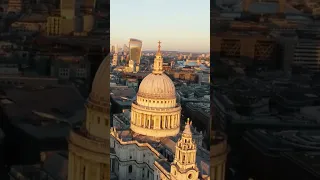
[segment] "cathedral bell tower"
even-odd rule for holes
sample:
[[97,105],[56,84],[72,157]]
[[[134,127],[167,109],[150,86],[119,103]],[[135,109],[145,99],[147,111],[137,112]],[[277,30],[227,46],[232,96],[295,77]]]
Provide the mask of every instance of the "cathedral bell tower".
[[192,136],[191,127],[191,123],[188,119],[183,132],[182,135],[181,139],[177,142],[176,147],[175,157],[174,161],[171,165],[171,172],[170,172],[172,180],[178,180],[182,179],[189,180],[197,180],[199,175],[199,171],[197,166],[196,163],[196,149],[197,147],[195,142],[193,141]]

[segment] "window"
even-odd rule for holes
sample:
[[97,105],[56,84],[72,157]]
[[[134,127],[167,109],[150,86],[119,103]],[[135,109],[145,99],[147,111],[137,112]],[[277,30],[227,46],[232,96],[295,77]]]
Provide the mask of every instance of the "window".
[[108,120],[109,119],[105,118],[105,125],[108,126]]
[[77,68],[76,71],[76,77],[81,78],[85,78],[87,74],[86,73],[86,69],[84,68]]
[[69,68],[59,68],[59,76],[64,78],[69,77],[69,70],[70,72]]
[[129,165],[128,169],[130,174],[131,172],[132,174],[132,165]]
[[100,117],[97,117],[97,121],[99,125],[100,123]]

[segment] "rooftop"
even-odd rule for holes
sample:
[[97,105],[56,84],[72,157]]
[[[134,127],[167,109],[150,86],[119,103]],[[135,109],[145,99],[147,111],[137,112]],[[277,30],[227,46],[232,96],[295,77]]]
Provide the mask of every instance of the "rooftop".
[[131,104],[135,99],[136,93],[134,89],[133,88],[125,87],[111,87],[110,92],[111,98],[115,101],[120,105],[131,105]]
[[[160,138],[160,139],[142,135],[136,133],[130,130],[120,130],[116,132],[119,138],[120,139],[125,142],[130,142],[135,143],[133,142],[142,143],[147,143],[159,153],[159,157],[158,161],[169,173],[170,171],[170,165],[172,160],[164,160],[165,154],[161,154],[166,152],[164,151],[166,150],[170,151],[173,155],[173,158],[176,151],[175,152],[175,147],[177,142],[181,136],[181,132],[175,137],[170,137]],[[203,164],[209,164],[210,155],[208,151],[203,148],[198,146],[197,151],[197,159],[196,157],[198,167],[203,170],[203,174],[209,174],[209,172],[204,169]],[[190,128],[195,137],[199,134],[194,128]]]
[[41,22],[43,23],[47,22],[47,19],[48,15],[40,14],[33,13],[31,14],[25,14],[16,22],[24,22],[37,23]]
[[318,178],[320,175],[320,165],[319,161],[320,155],[320,132],[317,130],[312,131],[302,130],[271,131],[257,129],[246,132],[245,139],[249,142],[256,148],[264,153],[284,157],[313,173],[313,174],[317,174]]
[[[274,14],[278,13],[279,5],[278,3],[272,2],[252,2],[249,6],[249,12],[256,14]],[[296,14],[301,14],[301,12],[290,5],[286,3],[285,8],[285,13]],[[232,12],[242,12],[242,3],[239,3],[233,6],[232,7]]]
[[74,126],[80,123],[85,116],[84,105],[83,107],[85,101],[75,88],[71,86],[59,86],[55,87],[43,87],[39,88],[29,87],[9,87],[2,90],[1,104],[10,121],[17,127],[22,129],[29,134],[39,139],[50,138],[65,137],[70,129],[69,124]]
[[311,173],[317,175],[315,176],[320,177],[320,152],[316,152],[308,151],[306,152],[289,152],[283,153],[284,157],[288,158],[291,161],[301,166]]

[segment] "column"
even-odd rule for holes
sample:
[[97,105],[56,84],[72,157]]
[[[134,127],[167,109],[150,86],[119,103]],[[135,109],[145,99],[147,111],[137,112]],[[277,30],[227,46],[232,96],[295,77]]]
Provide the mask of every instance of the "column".
[[135,114],[135,125],[139,124],[138,123],[139,115],[141,115],[137,112],[135,112],[136,116]]
[[137,117],[136,119],[137,114],[133,111],[132,113],[133,117],[131,118],[132,122],[132,124],[136,124],[136,121]]
[[145,115],[141,114],[139,116],[139,124],[140,128],[142,124],[142,117]]
[[138,118],[138,120],[137,125],[140,126],[141,126],[141,121],[143,114],[139,113]]
[[216,168],[214,167],[211,168],[210,176],[213,176],[210,178],[213,178],[213,180],[216,180]]
[[177,124],[180,124],[180,118],[179,114],[176,114],[177,120]]
[[217,179],[217,180],[221,180],[222,176],[222,164],[221,164],[219,165],[218,165],[216,173],[217,173],[217,177],[216,175]]
[[[101,167],[100,167],[98,163],[98,165],[96,164],[97,169],[96,167],[97,171],[96,170],[97,175],[96,177],[98,179],[96,180],[100,180],[101,174]],[[99,167],[99,168],[98,169],[98,167]]]
[[71,152],[69,152],[69,162],[68,162],[69,164],[68,169],[69,167],[68,172],[68,179],[70,180],[74,179],[75,169],[74,171],[75,166],[74,168],[75,163],[74,158],[74,154]]
[[162,120],[162,129],[166,129],[166,121]]
[[81,178],[80,175],[81,173],[80,160],[79,156],[75,156],[74,159],[75,157],[75,161],[73,165],[74,167],[74,171],[75,169],[74,174],[74,179],[80,179]]
[[173,122],[173,124],[172,128],[176,127],[176,120],[175,120],[173,115],[171,115],[171,118]]
[[160,118],[157,123],[157,129],[161,129],[161,121],[163,121],[163,116],[160,116]]
[[140,126],[143,127],[143,124],[146,114],[142,114]]
[[225,173],[226,167],[226,163],[224,161],[223,165],[222,169],[223,167],[222,174],[222,180],[226,179],[225,178]]
[[151,126],[151,119],[149,119],[148,122],[148,127],[150,130]]
[[175,127],[174,126],[174,120],[172,115],[170,115],[171,124],[171,128]]

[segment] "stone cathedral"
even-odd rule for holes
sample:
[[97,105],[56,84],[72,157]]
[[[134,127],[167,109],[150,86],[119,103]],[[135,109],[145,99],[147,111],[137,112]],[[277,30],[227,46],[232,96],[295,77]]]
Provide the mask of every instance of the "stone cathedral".
[[162,68],[163,60],[161,51],[160,40],[153,66],[153,72],[144,78],[139,87],[136,100],[132,104],[131,109],[130,128],[126,129],[119,127],[111,129],[110,143],[111,175],[114,179],[124,180],[187,180],[210,179],[210,170],[209,165],[210,159],[210,152],[202,147],[202,134],[196,131],[192,126],[189,120],[185,123],[181,123],[181,107],[176,101],[176,97],[175,86],[171,79],[164,73]]

